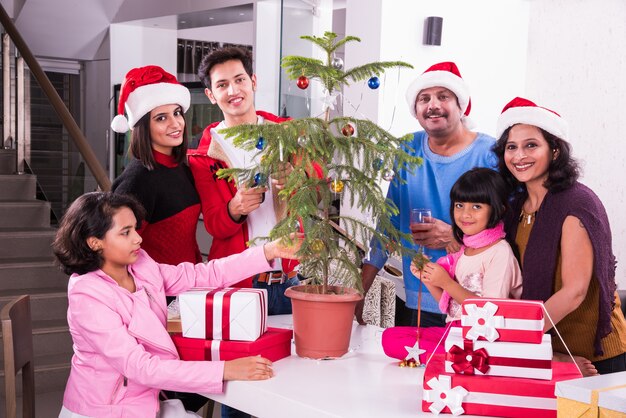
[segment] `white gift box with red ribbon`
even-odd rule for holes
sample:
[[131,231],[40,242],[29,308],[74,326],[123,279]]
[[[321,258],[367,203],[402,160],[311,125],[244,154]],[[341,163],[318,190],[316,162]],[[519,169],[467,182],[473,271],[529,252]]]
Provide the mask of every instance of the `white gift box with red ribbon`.
[[469,375],[480,375],[503,376],[542,379],[548,380],[552,379],[552,354],[551,337],[548,333],[543,335],[543,341],[539,344],[504,342],[474,341],[462,338],[462,328],[452,327],[445,341],[446,358],[445,369],[446,373],[455,373]]
[[469,298],[462,303],[462,310],[461,323],[463,331],[463,337],[472,340],[503,341],[539,344],[543,342],[544,314],[543,302],[539,301],[516,300],[508,299]]
[[446,373],[444,369],[444,355],[435,354],[428,363],[424,372],[423,387],[422,410],[433,414],[474,415],[519,418],[557,418],[557,403],[555,394],[555,384],[559,381],[573,379],[581,377],[574,363],[552,362],[553,376],[551,380],[541,380],[512,377],[486,376],[474,376]]
[[267,300],[267,291],[263,289],[239,288],[193,288],[179,295],[179,300],[182,331],[184,337],[227,341],[254,341],[267,331],[267,317],[268,313]]

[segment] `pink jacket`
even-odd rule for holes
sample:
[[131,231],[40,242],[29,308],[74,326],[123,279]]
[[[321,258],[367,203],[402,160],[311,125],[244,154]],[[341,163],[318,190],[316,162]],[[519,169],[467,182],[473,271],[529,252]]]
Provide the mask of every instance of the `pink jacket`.
[[136,293],[130,293],[102,271],[98,270],[82,275],[72,274],[68,287],[68,319],[74,350],[70,374],[64,395],[63,405],[72,412],[92,417],[155,417],[159,409],[158,394],[161,389],[187,392],[220,393],[223,389],[224,361],[181,361],[166,329],[167,313],[165,295],[176,295],[196,286],[228,286],[255,274],[274,269],[266,260],[262,246],[225,258],[212,260],[205,264],[182,263],[176,266],[155,263],[142,249],[136,263],[128,267],[136,283]]

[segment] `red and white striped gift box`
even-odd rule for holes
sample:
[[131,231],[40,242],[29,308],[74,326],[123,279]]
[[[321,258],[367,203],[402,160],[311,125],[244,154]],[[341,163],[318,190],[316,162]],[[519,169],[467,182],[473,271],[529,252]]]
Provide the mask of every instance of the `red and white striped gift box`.
[[267,329],[267,291],[263,289],[239,288],[195,288],[178,295],[183,336],[190,338],[231,341],[253,341],[259,338]]

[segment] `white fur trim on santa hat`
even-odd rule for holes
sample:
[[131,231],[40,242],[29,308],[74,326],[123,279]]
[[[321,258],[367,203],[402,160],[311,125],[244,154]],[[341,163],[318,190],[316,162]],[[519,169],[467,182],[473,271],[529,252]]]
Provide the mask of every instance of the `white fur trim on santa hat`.
[[498,119],[497,123],[496,138],[500,138],[506,129],[516,124],[526,124],[538,127],[562,139],[567,140],[568,136],[568,124],[564,119],[553,112],[538,106],[521,106],[517,107],[512,107],[503,112]]
[[128,118],[128,124],[131,130],[141,118],[155,108],[163,105],[172,104],[179,104],[185,113],[190,107],[190,94],[188,89],[180,84],[168,83],[155,83],[142,86],[135,89],[128,97],[126,101],[125,107]]
[[417,77],[408,88],[405,96],[411,114],[416,118],[415,105],[418,94],[424,89],[434,87],[443,87],[453,92],[457,97],[461,111],[464,114],[468,106],[470,99],[469,89],[463,79],[448,71],[435,70],[424,73]]

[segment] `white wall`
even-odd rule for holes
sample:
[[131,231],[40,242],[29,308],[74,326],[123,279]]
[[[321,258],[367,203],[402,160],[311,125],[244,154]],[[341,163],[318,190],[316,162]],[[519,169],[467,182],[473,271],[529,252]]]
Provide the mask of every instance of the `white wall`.
[[171,73],[176,74],[177,32],[176,30],[157,28],[151,28],[126,24],[112,24],[110,28],[111,64],[111,86],[122,82],[126,73],[133,68],[148,65],[158,65]]
[[[471,117],[476,125],[476,129],[490,134],[494,134],[496,118],[507,98],[523,90],[525,83],[526,55],[527,51],[526,42],[528,22],[528,1],[522,0],[440,0],[436,2],[416,2],[409,0],[393,0],[394,7],[382,7],[381,59],[388,60],[400,59],[414,65],[414,70],[400,72],[399,92],[380,92],[388,96],[381,105],[380,124],[386,127],[391,123],[394,109],[393,100],[397,95],[394,123],[391,127],[392,132],[398,135],[420,129],[416,119],[410,115],[404,96],[407,87],[417,75],[433,64],[442,61],[455,61],[470,89],[472,102]],[[429,16],[443,16],[442,46],[423,45],[424,20]],[[388,72],[387,83],[393,88],[398,73]],[[382,0],[388,6],[389,1]]]
[[527,98],[557,111],[569,122],[571,143],[576,157],[583,163],[583,175],[581,180],[595,191],[604,203],[610,219],[613,235],[613,249],[618,260],[617,279],[619,288],[626,288],[626,219],[623,215],[626,193],[622,172],[626,155],[626,143],[624,139],[624,114],[626,106],[626,3],[622,0],[552,0],[531,2],[526,93]]

